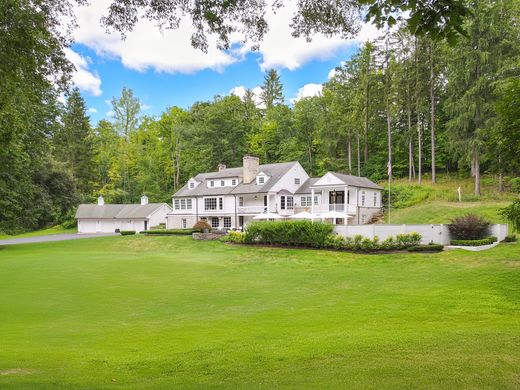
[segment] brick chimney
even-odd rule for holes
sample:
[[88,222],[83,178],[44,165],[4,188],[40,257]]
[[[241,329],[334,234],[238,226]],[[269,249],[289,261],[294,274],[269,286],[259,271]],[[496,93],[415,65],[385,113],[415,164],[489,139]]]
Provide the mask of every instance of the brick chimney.
[[220,172],[225,169],[226,169],[226,165],[223,163],[219,163],[218,166],[218,172]]
[[260,158],[248,155],[243,156],[243,182],[247,184],[254,181],[259,172],[259,159]]

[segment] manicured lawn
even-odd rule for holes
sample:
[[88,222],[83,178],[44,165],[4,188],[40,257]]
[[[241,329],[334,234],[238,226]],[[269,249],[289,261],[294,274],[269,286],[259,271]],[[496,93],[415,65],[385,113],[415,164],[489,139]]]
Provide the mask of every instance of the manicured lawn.
[[132,236],[13,246],[0,249],[0,388],[147,389],[195,388],[294,389],[369,388],[373,389],[494,388],[509,389],[520,388],[520,244],[502,245],[486,252],[474,253],[458,251],[430,254],[359,255],[325,251],[235,247],[216,242],[197,242],[188,237],[146,237]]
[[47,235],[59,234],[70,233],[76,233],[78,228],[64,228],[61,226],[55,226],[48,228],[34,231],[16,235],[7,235],[0,232],[0,239],[7,239],[16,238],[31,237]]
[[[504,201],[461,202],[435,201],[430,202],[424,202],[413,206],[400,209],[392,209],[390,222],[393,224],[400,224],[449,223],[452,218],[459,215],[463,215],[471,213],[484,217],[493,223],[507,223],[502,216],[499,215],[499,209],[507,206],[512,202]],[[388,213],[385,220],[388,224]]]

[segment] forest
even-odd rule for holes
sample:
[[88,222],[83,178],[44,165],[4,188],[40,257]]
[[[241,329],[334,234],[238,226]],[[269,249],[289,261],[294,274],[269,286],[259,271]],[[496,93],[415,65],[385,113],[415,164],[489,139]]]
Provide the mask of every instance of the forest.
[[[278,72],[274,69],[266,72],[261,95],[256,97],[251,89],[243,96],[215,96],[213,100],[197,102],[190,107],[169,107],[159,116],[144,116],[139,97],[126,87],[111,102],[114,116],[96,124],[90,123],[85,102],[79,90],[68,85],[69,70],[58,48],[65,44],[53,31],[58,28],[58,21],[33,19],[31,23],[16,23],[29,15],[16,8],[1,18],[12,20],[11,31],[0,40],[2,52],[0,102],[0,231],[11,232],[34,229],[72,220],[77,205],[103,195],[108,203],[132,203],[145,193],[152,201],[170,201],[173,193],[196,173],[215,169],[218,163],[239,167],[245,153],[256,155],[264,163],[298,160],[311,175],[321,175],[329,170],[365,176],[377,181],[386,180],[391,165],[391,175],[420,185],[423,179],[435,182],[438,174],[473,176],[475,196],[480,195],[480,179],[483,174],[494,175],[499,190],[504,190],[509,179],[520,175],[520,6],[518,1],[471,1],[471,14],[463,20],[465,33],[453,41],[411,34],[406,26],[396,23],[381,39],[361,45],[355,54],[332,72],[320,95],[288,103]],[[60,103],[59,94],[66,92],[66,103]],[[25,48],[34,55],[23,55]]]

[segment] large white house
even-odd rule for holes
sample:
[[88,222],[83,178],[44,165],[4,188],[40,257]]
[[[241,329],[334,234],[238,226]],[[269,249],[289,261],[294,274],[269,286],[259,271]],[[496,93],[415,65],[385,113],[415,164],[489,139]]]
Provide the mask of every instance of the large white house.
[[150,228],[166,222],[166,215],[172,211],[172,207],[165,203],[148,203],[148,197],[142,196],[140,204],[105,204],[103,197],[99,196],[97,204],[83,204],[79,205],[76,214],[78,233],[114,233],[116,229],[142,231],[149,230]]
[[251,156],[243,156],[243,167],[229,168],[220,163],[216,172],[201,173],[192,178],[178,191],[173,196],[173,211],[167,215],[167,228],[190,228],[199,220],[205,220],[215,228],[241,228],[254,219],[270,219],[291,218],[299,214],[308,219],[327,221],[336,224],[366,224],[373,215],[380,212],[381,206],[382,187],[365,178],[328,171],[323,177],[311,178],[298,161],[260,165],[258,158]]

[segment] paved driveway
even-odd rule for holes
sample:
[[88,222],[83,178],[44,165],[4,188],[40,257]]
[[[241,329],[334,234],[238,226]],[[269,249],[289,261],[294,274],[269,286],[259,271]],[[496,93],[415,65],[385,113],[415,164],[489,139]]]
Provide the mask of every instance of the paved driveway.
[[21,244],[59,241],[90,238],[119,235],[116,233],[100,233],[98,234],[60,234],[41,236],[30,237],[20,238],[16,238],[0,240],[0,246],[5,245]]

